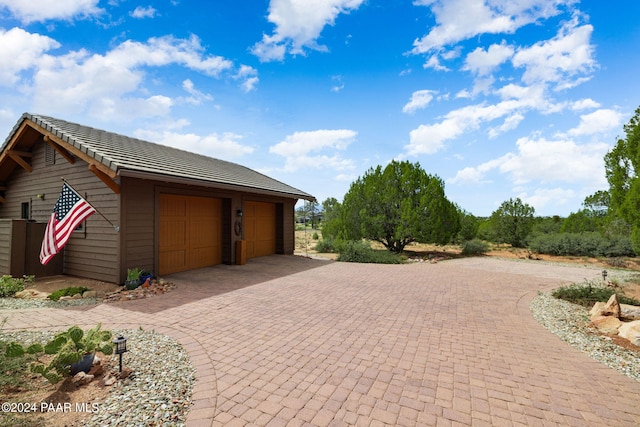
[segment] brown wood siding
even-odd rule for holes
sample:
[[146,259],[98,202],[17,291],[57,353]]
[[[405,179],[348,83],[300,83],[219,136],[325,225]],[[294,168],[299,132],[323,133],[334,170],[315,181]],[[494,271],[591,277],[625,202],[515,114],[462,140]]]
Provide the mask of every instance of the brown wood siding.
[[[77,159],[73,165],[69,163],[56,153],[54,164],[46,165],[45,154],[45,144],[41,139],[33,145],[33,155],[31,161],[33,172],[29,173],[17,167],[5,183],[7,188],[5,192],[6,204],[0,204],[0,218],[20,219],[21,215],[21,203],[30,203],[30,219],[40,222],[47,222],[59,195],[62,185],[61,177],[65,178],[75,189],[114,224],[119,224],[119,196],[115,194],[101,181],[89,171],[86,163]],[[118,282],[119,260],[119,233],[101,216],[95,213],[86,222],[84,232],[75,232],[65,247],[64,273],[84,277],[113,282]],[[44,199],[37,198],[37,194],[44,194]]]
[[166,274],[220,264],[222,260],[222,200],[217,198],[200,197],[171,194],[160,194],[159,203],[159,213],[160,219],[159,228],[159,274]]
[[0,275],[5,275],[10,274],[10,262],[11,260],[10,251],[12,240],[12,221],[10,220],[0,219]]
[[282,211],[283,254],[292,255],[295,249],[295,205],[298,200],[292,199],[288,199],[283,202],[282,206],[283,212]]
[[122,234],[123,244],[120,282],[125,281],[127,269],[136,267],[150,271],[154,274],[158,274],[155,262],[155,195],[154,182],[127,178],[122,178],[122,188],[123,221]]

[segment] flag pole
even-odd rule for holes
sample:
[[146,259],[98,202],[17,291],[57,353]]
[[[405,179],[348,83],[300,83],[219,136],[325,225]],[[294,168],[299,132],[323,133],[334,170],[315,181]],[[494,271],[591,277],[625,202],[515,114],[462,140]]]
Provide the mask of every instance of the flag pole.
[[[101,212],[87,201],[99,215],[113,227],[116,232],[120,232],[120,227],[114,224]],[[69,186],[73,191],[79,195],[81,194],[63,177],[61,177],[61,180]]]

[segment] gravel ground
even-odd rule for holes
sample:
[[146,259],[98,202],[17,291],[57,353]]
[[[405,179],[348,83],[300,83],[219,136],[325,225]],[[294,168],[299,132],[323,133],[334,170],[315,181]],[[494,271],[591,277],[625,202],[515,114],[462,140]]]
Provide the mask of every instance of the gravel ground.
[[[171,338],[151,331],[137,330],[112,330],[114,336],[123,335],[127,337],[128,352],[123,355],[123,366],[132,369],[133,373],[129,377],[114,384],[106,400],[100,403],[98,412],[84,425],[94,427],[123,426],[184,426],[191,402],[192,388],[195,377],[195,371],[186,352],[181,345]],[[36,342],[45,343],[54,336],[56,332],[21,331],[3,333],[5,339],[30,344]],[[112,362],[117,363],[117,356],[112,356]]]
[[38,308],[62,308],[71,306],[90,305],[94,305],[100,303],[102,299],[91,298],[75,299],[59,301],[54,301],[47,299],[42,300],[30,299],[8,298],[0,298],[0,310],[14,310]]
[[129,352],[125,353],[127,367],[132,369],[134,373],[129,377],[121,381],[110,393],[107,399],[101,403],[99,412],[93,416],[87,426],[145,426],[149,425],[162,426],[173,426],[184,425],[191,402],[192,387],[195,377],[195,371],[185,350],[172,338],[157,333],[137,330],[117,331],[113,335],[122,334],[127,337]]
[[592,358],[640,382],[640,358],[637,352],[631,351],[616,344],[608,337],[595,334],[589,326],[589,314],[586,308],[566,301],[554,298],[550,293],[541,293],[531,301],[530,308],[535,319],[551,332],[570,345],[586,353]]

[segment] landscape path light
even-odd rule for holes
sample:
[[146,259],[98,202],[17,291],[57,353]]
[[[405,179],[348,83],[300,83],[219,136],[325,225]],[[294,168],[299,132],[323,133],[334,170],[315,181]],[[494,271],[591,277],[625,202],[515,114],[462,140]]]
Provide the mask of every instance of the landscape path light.
[[607,270],[603,270],[602,273],[603,282],[606,283],[607,276],[608,274]]
[[127,339],[123,336],[121,335],[116,338],[113,341],[114,347],[115,345],[114,353],[119,355],[119,372],[122,372],[122,357],[123,353],[127,352]]

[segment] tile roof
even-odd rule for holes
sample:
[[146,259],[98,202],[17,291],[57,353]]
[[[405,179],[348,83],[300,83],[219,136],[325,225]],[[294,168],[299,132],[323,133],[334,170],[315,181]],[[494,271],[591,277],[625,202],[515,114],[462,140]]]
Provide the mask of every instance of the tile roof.
[[[271,193],[307,200],[316,200],[312,195],[295,188],[241,165],[154,143],[42,115],[25,113],[14,129],[12,135],[24,120],[30,120],[101,163],[119,175],[127,175],[129,171],[157,175],[157,179],[168,179],[175,178],[198,181],[202,185],[218,184],[243,191],[259,190],[259,192]],[[12,138],[11,134],[4,145]]]

